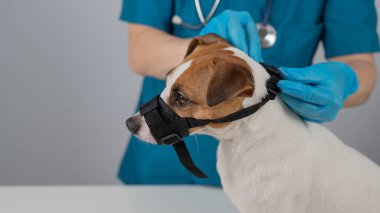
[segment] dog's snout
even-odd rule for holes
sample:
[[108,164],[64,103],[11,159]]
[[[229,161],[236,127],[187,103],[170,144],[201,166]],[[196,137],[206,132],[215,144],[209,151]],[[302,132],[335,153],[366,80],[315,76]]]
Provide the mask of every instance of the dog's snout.
[[127,127],[130,132],[134,134],[138,131],[140,125],[139,122],[136,117],[131,117],[127,119],[126,124]]

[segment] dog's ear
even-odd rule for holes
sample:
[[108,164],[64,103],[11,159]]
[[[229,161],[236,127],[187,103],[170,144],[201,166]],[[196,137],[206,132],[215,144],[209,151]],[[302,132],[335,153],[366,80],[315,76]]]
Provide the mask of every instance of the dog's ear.
[[233,63],[217,58],[213,60],[214,68],[214,73],[212,77],[208,88],[206,97],[208,106],[214,106],[222,102],[232,99],[236,97],[249,97],[253,96],[254,88],[253,78],[252,74],[249,69],[241,65]]
[[206,35],[193,38],[189,45],[186,53],[185,58],[189,55],[198,47],[204,45],[204,46],[207,45],[216,44],[214,43],[220,42],[227,43],[227,41],[215,34],[206,34]]

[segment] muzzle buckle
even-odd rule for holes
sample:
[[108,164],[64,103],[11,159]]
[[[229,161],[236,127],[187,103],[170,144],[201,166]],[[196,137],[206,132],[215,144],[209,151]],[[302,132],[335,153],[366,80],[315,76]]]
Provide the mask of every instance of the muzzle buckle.
[[179,135],[174,133],[172,134],[171,134],[160,139],[160,144],[171,145],[172,145],[181,141],[181,139]]

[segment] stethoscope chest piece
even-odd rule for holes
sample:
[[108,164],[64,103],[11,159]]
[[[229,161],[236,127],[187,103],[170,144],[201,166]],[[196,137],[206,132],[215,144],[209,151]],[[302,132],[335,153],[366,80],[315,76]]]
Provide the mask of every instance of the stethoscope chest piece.
[[257,28],[259,35],[262,49],[270,48],[270,47],[274,46],[275,43],[277,39],[277,33],[275,29],[272,25],[268,24],[265,25],[261,23],[257,23]]

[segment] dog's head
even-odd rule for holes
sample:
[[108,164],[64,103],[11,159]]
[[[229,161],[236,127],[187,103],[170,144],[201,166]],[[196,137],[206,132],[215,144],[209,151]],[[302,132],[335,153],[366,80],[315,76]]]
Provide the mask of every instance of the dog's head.
[[[167,73],[166,87],[160,96],[171,109],[181,117],[189,117],[199,119],[214,119],[226,116],[258,101],[266,94],[265,84],[265,80],[269,77],[262,67],[241,51],[231,46],[228,42],[216,35],[210,34],[203,36],[194,38],[189,45],[186,55],[182,63]],[[129,130],[144,141],[154,143],[156,142],[150,131],[145,119],[139,113],[128,119],[127,124]],[[214,129],[214,130],[226,128],[230,123],[211,123],[204,127],[190,129],[190,133],[198,132],[207,134],[206,129]]]

